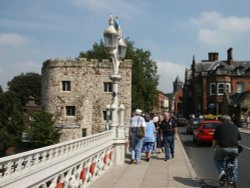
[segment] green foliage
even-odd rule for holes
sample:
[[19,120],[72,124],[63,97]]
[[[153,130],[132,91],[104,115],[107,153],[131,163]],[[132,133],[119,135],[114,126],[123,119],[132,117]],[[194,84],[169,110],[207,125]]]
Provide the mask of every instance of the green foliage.
[[93,49],[91,50],[86,51],[88,52],[80,52],[80,53],[79,57],[84,58],[85,58],[89,61],[91,59],[98,59],[100,61],[103,59],[109,59],[110,57],[108,50],[104,47],[104,44],[102,40],[99,43],[99,44],[95,42],[93,46],[92,45]]
[[42,147],[57,143],[60,136],[60,129],[54,126],[55,123],[53,119],[53,115],[47,112],[35,112],[31,114],[32,120],[30,123],[30,128],[26,131],[30,137],[32,141],[32,145],[38,147]]
[[7,126],[4,126],[0,121],[0,141],[1,139],[0,146],[0,157],[4,156],[5,154],[6,149],[13,143],[13,140],[9,140],[12,138],[10,134],[8,133]]
[[22,105],[24,106],[27,102],[28,101],[30,96],[34,97],[38,103],[39,104],[40,104],[41,96],[41,75],[40,75],[36,73],[28,73],[24,74],[22,73],[21,75],[17,76],[15,76],[12,80],[8,82],[9,90],[10,91],[14,92],[19,100],[20,100]]
[[4,154],[5,150],[10,146],[11,146],[15,145],[21,141],[21,137],[24,126],[23,119],[23,110],[22,106],[16,96],[13,92],[6,92],[4,93],[0,93],[0,138],[1,142],[0,147],[1,154]]
[[[147,112],[153,111],[152,110],[156,100],[156,94],[158,82],[157,67],[156,62],[151,59],[151,53],[142,49],[138,49],[134,47],[134,43],[128,39],[126,39],[127,47],[126,59],[131,59],[133,64],[132,67],[132,110],[139,108]],[[93,46],[93,49],[86,52],[81,52],[79,57],[84,57],[89,60],[93,58],[100,60],[110,58],[110,56],[102,41],[98,45],[96,42]]]
[[3,90],[1,84],[0,87],[0,93],[3,93]]
[[153,106],[155,105],[156,99],[158,81],[157,68],[156,62],[151,59],[151,55],[150,51],[145,51],[141,49],[134,48],[134,46],[133,42],[126,40],[128,47],[126,57],[127,59],[131,59],[133,63],[132,66],[132,110],[139,108],[146,112],[149,112],[153,110]]

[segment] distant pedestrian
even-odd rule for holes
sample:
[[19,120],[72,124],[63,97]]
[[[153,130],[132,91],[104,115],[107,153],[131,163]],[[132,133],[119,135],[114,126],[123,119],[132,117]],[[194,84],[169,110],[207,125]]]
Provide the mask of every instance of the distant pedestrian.
[[145,152],[146,154],[146,162],[149,162],[151,157],[151,153],[153,152],[155,148],[154,149],[155,143],[155,135],[156,131],[155,126],[149,114],[146,114],[144,117],[146,122],[147,127],[146,128],[145,138],[144,136],[143,140],[143,145],[142,152]]
[[146,130],[146,125],[145,120],[142,116],[141,118],[142,110],[138,109],[136,109],[135,114],[135,116],[130,119],[130,130],[129,128],[130,143],[131,161],[130,160],[131,164],[135,162],[138,164],[141,162],[141,153],[143,142],[143,138],[139,138],[136,136],[136,132],[138,127],[143,127],[145,132]]
[[175,140],[176,128],[176,124],[175,120],[171,114],[167,112],[165,113],[164,114],[164,119],[162,122],[160,129],[163,142],[165,151],[165,161],[169,160],[170,158],[170,154],[173,159],[174,157],[175,150],[174,152],[175,146]]
[[159,115],[159,121],[158,121],[156,125],[155,123],[156,133],[156,152],[157,154],[162,152],[164,151],[164,147],[163,142],[161,135],[161,131],[160,128],[162,123],[164,119],[164,117],[161,113],[161,115]]

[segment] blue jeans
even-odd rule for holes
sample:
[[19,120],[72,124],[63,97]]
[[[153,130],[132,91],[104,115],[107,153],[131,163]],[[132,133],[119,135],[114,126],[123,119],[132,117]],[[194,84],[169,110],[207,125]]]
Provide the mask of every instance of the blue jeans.
[[132,160],[141,161],[141,152],[143,144],[143,138],[138,138],[136,137],[136,133],[132,133],[131,136],[130,142],[130,146],[131,158]]
[[163,146],[163,141],[161,139],[160,133],[157,133],[156,138],[156,144],[157,142],[156,147],[158,148],[162,148]]
[[169,135],[171,136],[163,136],[163,143],[165,150],[165,158],[168,159],[170,158],[170,152],[173,159],[174,155],[174,151],[175,145],[174,135]]
[[228,156],[230,160],[233,165],[232,174],[232,180],[236,182],[238,178],[238,158],[237,160],[238,152],[238,148],[217,148],[214,155],[214,161],[217,169],[219,173],[223,170],[224,172],[226,169],[226,162],[225,157],[227,157]]

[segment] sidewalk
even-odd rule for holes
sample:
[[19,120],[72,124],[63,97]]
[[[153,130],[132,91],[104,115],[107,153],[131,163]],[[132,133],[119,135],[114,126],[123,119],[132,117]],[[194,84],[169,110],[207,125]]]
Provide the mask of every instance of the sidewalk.
[[250,134],[250,129],[244,128],[239,128],[239,131],[242,133]]
[[179,137],[177,137],[175,149],[175,158],[168,161],[164,161],[164,154],[158,154],[158,158],[154,154],[150,162],[144,162],[145,157],[142,154],[142,163],[138,165],[134,164],[129,164],[129,154],[126,158],[125,164],[121,166],[113,166],[99,178],[89,185],[89,187],[94,188],[153,188],[173,188],[200,187],[199,180],[196,179],[196,175],[194,171],[183,147],[181,141]]

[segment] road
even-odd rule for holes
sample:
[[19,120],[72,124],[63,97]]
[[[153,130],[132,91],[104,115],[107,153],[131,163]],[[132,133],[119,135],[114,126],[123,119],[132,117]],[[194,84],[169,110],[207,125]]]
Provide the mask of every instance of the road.
[[[218,177],[217,171],[214,164],[213,159],[213,154],[214,152],[210,145],[204,145],[200,147],[197,146],[192,140],[192,135],[188,135],[184,132],[187,130],[183,127],[178,127],[178,131],[184,147],[190,159],[190,161],[197,175],[197,177],[200,181],[201,183],[201,187],[205,188],[212,187],[219,187],[219,182],[217,181]],[[250,165],[249,161],[250,157],[250,136],[249,134],[241,133],[242,138],[242,142],[241,142],[244,147],[244,151],[239,157],[239,178],[238,187],[243,188],[245,188],[250,187],[250,177],[249,173],[250,171]]]

